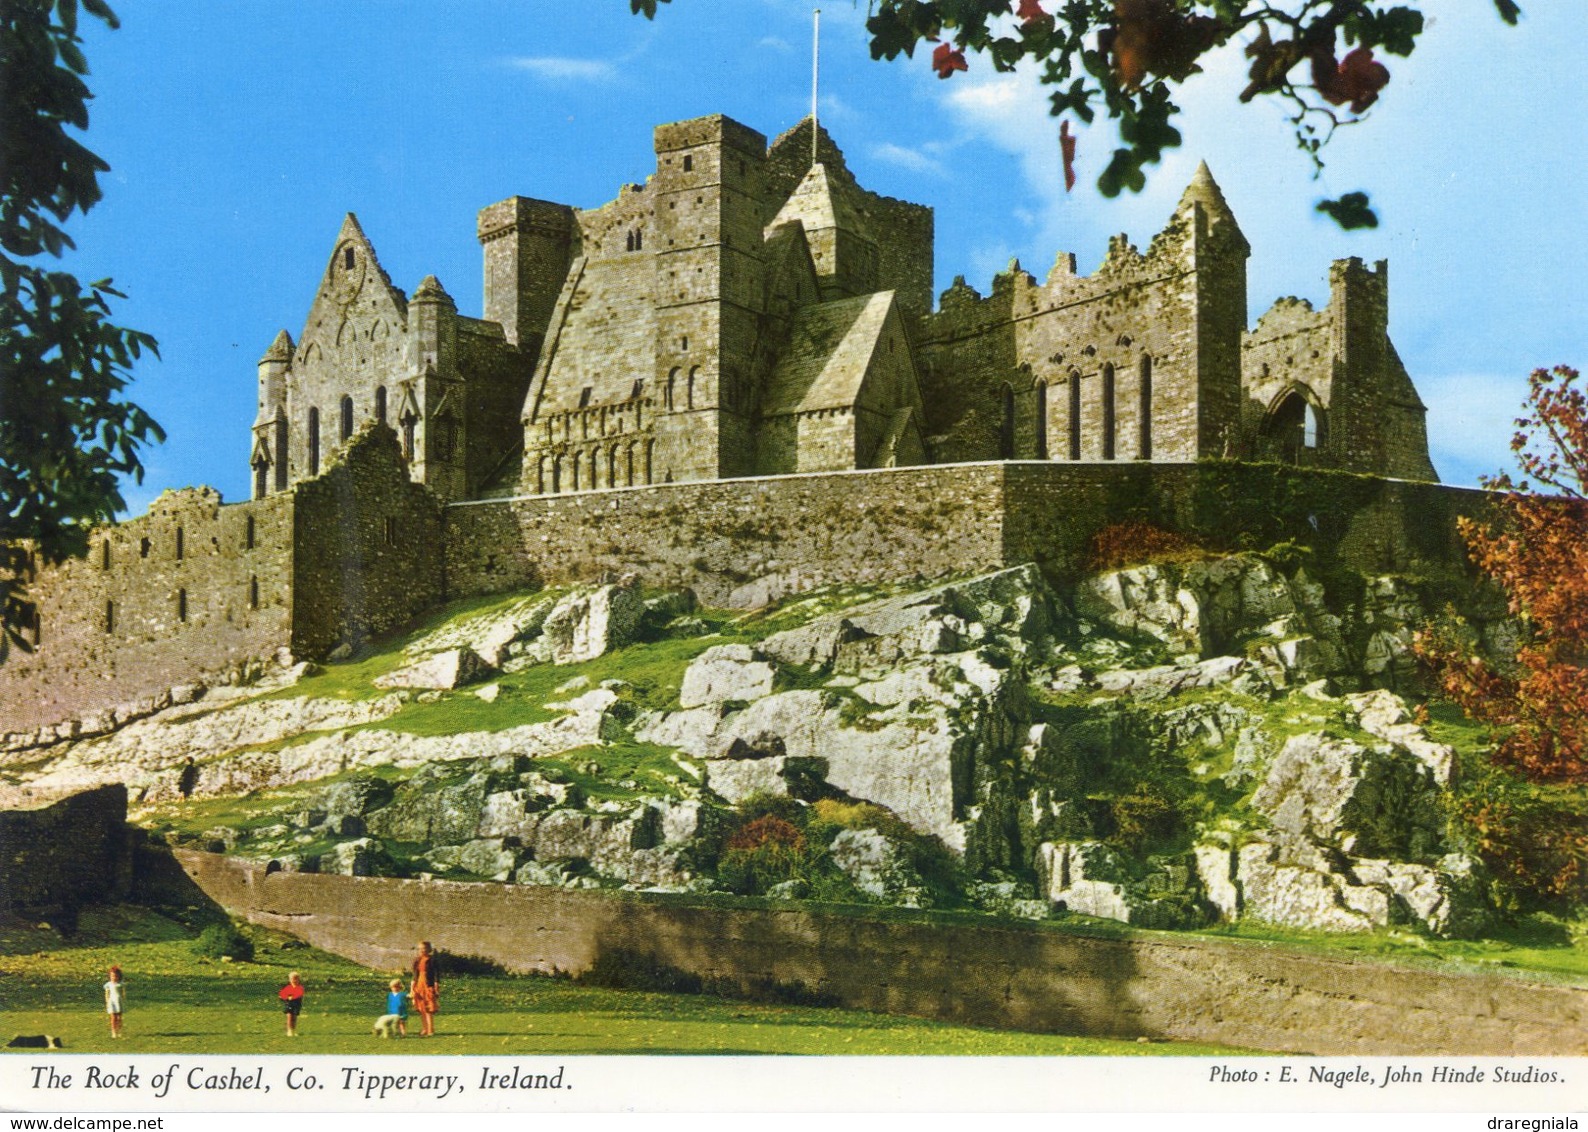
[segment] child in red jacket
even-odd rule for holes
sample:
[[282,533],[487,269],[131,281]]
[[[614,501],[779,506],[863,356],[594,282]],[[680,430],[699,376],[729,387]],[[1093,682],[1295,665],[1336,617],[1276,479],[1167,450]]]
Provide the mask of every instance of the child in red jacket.
[[297,1036],[297,1020],[302,1006],[305,990],[299,973],[295,971],[290,973],[288,983],[279,990],[278,998],[281,1000],[286,1018],[286,1032],[288,1036]]

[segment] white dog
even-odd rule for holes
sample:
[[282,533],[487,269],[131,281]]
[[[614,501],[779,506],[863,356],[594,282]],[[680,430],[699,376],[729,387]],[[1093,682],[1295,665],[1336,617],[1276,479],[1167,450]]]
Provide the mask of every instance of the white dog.
[[386,1014],[379,1017],[375,1022],[372,1029],[373,1034],[382,1038],[402,1037],[401,1025],[403,1020],[399,1014]]

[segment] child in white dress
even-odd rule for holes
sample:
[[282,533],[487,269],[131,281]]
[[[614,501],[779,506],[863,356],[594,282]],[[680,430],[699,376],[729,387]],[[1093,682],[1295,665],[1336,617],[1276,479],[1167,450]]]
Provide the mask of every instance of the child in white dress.
[[108,979],[104,986],[105,1005],[110,1025],[111,1035],[114,1040],[123,1037],[122,1028],[125,992],[120,966],[111,965],[108,972]]

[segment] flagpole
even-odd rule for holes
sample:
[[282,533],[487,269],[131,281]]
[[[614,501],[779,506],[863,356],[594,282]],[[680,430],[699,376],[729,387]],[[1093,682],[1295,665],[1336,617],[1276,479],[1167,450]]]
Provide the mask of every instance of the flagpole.
[[813,9],[813,42],[811,104],[812,134],[811,163],[813,168],[818,162],[818,102],[819,54],[819,30],[821,9]]

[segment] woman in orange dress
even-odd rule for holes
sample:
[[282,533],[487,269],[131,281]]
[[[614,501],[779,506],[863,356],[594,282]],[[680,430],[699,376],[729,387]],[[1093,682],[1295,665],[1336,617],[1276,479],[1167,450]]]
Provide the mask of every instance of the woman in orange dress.
[[412,979],[411,996],[414,1009],[421,1015],[422,1024],[421,1036],[432,1036],[434,1032],[433,1016],[438,1011],[439,973],[431,945],[427,940],[418,944],[418,952],[412,964]]

